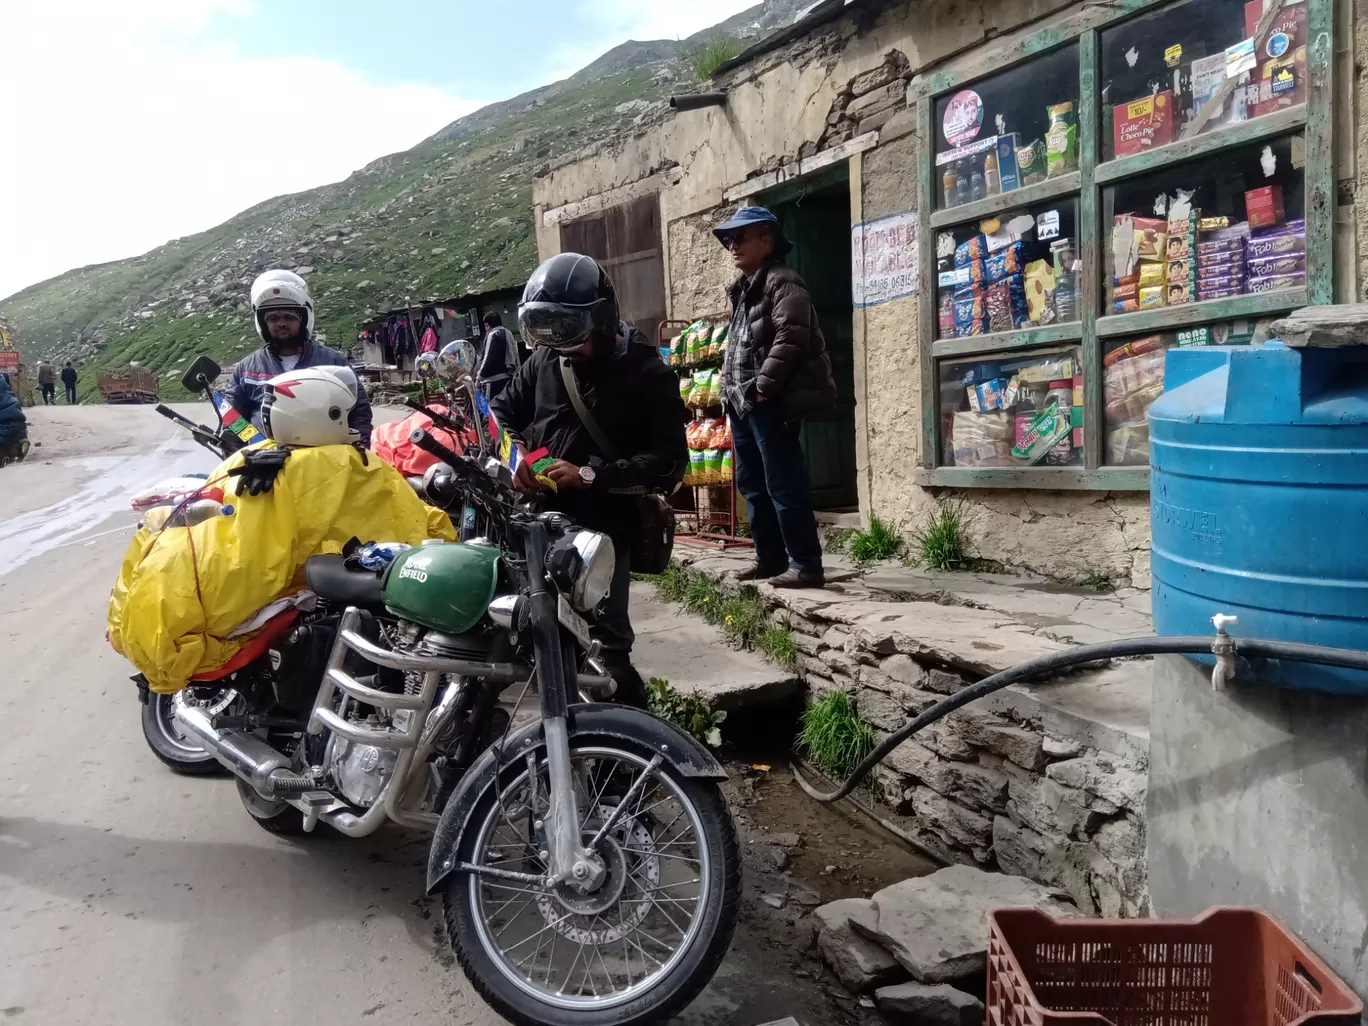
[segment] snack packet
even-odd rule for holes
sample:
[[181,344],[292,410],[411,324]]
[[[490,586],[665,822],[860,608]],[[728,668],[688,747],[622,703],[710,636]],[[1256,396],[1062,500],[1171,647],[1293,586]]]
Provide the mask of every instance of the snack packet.
[[719,449],[710,449],[705,451],[705,473],[710,484],[722,482],[722,459],[723,451]]
[[734,481],[734,458],[730,448],[722,450],[721,461],[721,483],[730,483]]

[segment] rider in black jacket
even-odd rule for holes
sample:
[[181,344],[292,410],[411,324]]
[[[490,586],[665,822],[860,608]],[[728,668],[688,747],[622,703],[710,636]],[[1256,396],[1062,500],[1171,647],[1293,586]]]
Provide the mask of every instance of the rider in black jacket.
[[[566,252],[543,263],[527,283],[518,312],[523,338],[537,347],[490,406],[500,424],[530,449],[545,447],[556,461],[545,474],[558,485],[550,504],[586,527],[606,533],[614,541],[616,568],[610,592],[592,629],[603,646],[603,661],[618,685],[617,698],[629,704],[645,706],[645,686],[629,659],[634,637],[628,611],[630,552],[639,527],[632,496],[647,490],[669,492],[682,480],[688,457],[684,428],[687,417],[675,378],[642,333],[620,322],[616,293],[605,271],[589,257]],[[561,359],[568,361],[584,404],[616,451],[613,460],[596,443],[569,400]],[[526,493],[543,489],[524,465],[514,485]]]

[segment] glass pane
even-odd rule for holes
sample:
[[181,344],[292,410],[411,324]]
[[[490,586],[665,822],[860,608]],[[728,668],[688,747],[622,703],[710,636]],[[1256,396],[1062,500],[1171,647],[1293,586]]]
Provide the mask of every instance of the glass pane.
[[1078,47],[1075,43],[938,98],[935,109],[937,198],[939,210],[1078,170]]
[[1304,175],[1305,147],[1301,135],[1243,147],[1124,182],[1103,192],[1104,217],[1111,228],[1102,261],[1108,284],[1103,314],[1121,313],[1253,293],[1299,288],[1305,285]]
[[1075,199],[1067,199],[1015,210],[994,218],[942,230],[937,234],[938,308],[938,338],[967,337],[1080,319]]
[[1014,467],[1083,465],[1082,392],[1083,388],[1081,350],[1076,346],[942,362],[939,368],[942,465],[966,467]]
[[1185,347],[1250,344],[1256,327],[1253,319],[1242,319],[1109,342],[1103,352],[1103,385],[1105,434],[1104,461],[1111,465],[1144,466],[1149,464],[1148,411],[1151,404],[1163,392],[1165,351],[1175,346]]
[[1103,126],[1100,151],[1104,160],[1135,154],[1226,124],[1239,122],[1306,102],[1307,4],[1302,0],[1281,3],[1279,11],[1265,20],[1265,0],[1187,0],[1107,28],[1100,35]]

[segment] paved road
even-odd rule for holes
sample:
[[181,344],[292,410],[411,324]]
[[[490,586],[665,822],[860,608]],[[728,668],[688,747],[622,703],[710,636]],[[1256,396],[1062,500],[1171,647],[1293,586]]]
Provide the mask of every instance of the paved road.
[[[144,747],[130,668],[103,640],[106,599],[133,524],[126,497],[134,487],[183,470],[208,469],[213,459],[145,407],[30,410],[35,450],[28,463],[0,471],[0,781],[0,1022],[36,1026],[192,1024],[206,1026],[288,1022],[481,1026],[501,1022],[474,996],[445,948],[438,905],[421,896],[426,838],[391,828],[358,843],[323,830],[300,845],[269,836],[247,817],[229,780],[177,778]],[[760,950],[745,925],[716,983],[682,1022],[744,1025],[803,1011],[816,992],[794,991],[773,965],[757,966],[745,952]]]

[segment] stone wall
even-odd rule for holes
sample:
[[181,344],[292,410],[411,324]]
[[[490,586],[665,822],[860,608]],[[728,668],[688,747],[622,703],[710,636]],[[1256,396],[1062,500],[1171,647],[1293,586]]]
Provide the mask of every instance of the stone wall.
[[[1095,734],[1050,729],[1040,704],[1019,692],[1003,701],[974,703],[929,726],[893,751],[872,777],[874,789],[900,827],[947,860],[1024,876],[1066,890],[1082,910],[1106,916],[1141,916],[1149,912],[1145,859],[1146,754],[1134,744],[1119,752],[1102,749]],[[789,625],[799,649],[798,671],[814,698],[839,688],[853,695],[861,715],[883,736],[983,674],[982,664],[956,666],[956,660],[897,633],[882,634],[863,617],[859,626],[844,622],[839,604],[819,609],[801,606],[776,609],[773,616]]]

